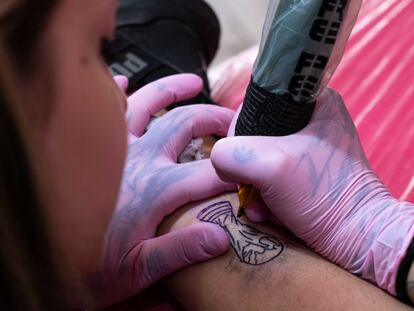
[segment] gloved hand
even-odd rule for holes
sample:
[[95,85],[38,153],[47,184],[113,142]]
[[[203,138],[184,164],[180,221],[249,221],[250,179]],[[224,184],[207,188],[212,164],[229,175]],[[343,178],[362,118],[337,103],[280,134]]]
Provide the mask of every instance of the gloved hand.
[[[260,192],[263,200],[269,210],[264,210],[256,200],[247,210],[247,216],[256,221],[264,220],[270,211],[270,219],[281,222],[316,251],[330,260],[395,294],[395,280],[398,267],[413,236],[414,206],[394,199],[386,188],[371,169],[365,156],[353,123],[340,96],[332,90],[326,90],[319,98],[313,117],[309,125],[299,133],[283,137],[231,137],[219,141],[213,148],[211,160],[219,175],[224,180],[254,185]],[[230,131],[234,134],[234,121]]]
[[[178,208],[189,202],[204,199],[225,191],[235,190],[236,186],[222,182],[217,176],[209,160],[204,160],[183,164],[177,164],[177,158],[192,138],[212,134],[225,135],[235,112],[225,108],[207,105],[195,105],[175,109],[162,116],[146,133],[145,130],[153,114],[175,102],[194,97],[203,88],[202,80],[195,75],[181,74],[156,81],[140,89],[128,99],[127,121],[130,130],[128,154],[117,208],[108,231],[104,258],[99,272],[89,279],[89,283],[99,304],[106,305],[117,302],[136,294],[158,280],[177,270],[193,263],[206,260],[224,253],[229,247],[228,239],[223,229],[211,224],[199,224],[155,238],[157,228],[164,218]],[[118,84],[125,88],[126,84],[123,78],[117,78]]]

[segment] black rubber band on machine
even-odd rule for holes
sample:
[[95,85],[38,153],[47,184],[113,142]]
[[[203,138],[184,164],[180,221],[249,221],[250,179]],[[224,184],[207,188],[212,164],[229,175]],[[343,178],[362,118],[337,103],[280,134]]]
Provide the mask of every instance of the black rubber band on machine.
[[272,93],[264,89],[251,80],[247,90],[242,109],[238,118],[235,131],[235,134],[239,136],[283,136],[293,134],[300,131],[309,123],[313,113],[316,101],[299,103],[294,100],[292,95],[287,93],[282,95]]

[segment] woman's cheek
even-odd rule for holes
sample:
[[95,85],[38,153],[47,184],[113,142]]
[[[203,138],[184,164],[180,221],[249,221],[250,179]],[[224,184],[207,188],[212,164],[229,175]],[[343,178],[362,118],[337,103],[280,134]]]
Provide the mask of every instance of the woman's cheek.
[[114,202],[112,208],[113,210],[118,194],[126,157],[127,143],[127,131],[124,113],[124,98],[118,86],[113,81],[111,77],[104,87],[107,91],[103,92],[96,109],[100,110],[101,118],[99,122],[100,128],[96,139],[101,142],[101,148],[94,151],[98,158],[101,158],[96,176],[100,176],[107,181],[106,189],[101,188],[101,191],[105,191],[112,194],[111,202]]
[[116,205],[126,156],[127,142],[127,132],[122,105],[123,101],[122,94],[115,84],[110,76],[103,75],[100,70],[99,74],[95,74],[93,78],[89,79],[88,86],[83,93],[83,107],[79,107],[83,110],[78,126],[87,130],[83,134],[83,142],[76,154],[83,158],[80,170],[77,175],[79,187],[74,195],[78,196],[81,210],[72,210],[77,214],[79,226],[79,240],[83,245],[77,245],[80,256],[84,258],[83,269],[87,271],[94,268],[101,253],[105,234]]

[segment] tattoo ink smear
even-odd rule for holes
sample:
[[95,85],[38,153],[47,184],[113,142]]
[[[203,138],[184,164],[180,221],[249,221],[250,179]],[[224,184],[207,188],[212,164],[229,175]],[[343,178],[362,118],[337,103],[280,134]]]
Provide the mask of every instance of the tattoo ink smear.
[[271,235],[260,231],[250,226],[243,223],[234,215],[231,203],[228,201],[221,201],[209,206],[205,208],[197,215],[197,219],[201,221],[216,224],[223,228],[229,236],[232,248],[233,248],[241,262],[251,265],[259,265],[264,264],[278,257],[282,253],[284,245],[278,239]]

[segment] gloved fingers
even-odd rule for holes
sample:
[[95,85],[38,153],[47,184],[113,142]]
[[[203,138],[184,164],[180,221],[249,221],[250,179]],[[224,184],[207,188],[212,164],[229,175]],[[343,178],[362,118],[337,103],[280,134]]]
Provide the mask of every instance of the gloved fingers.
[[176,164],[170,176],[175,179],[175,182],[170,185],[160,196],[158,204],[156,205],[159,210],[152,210],[156,214],[159,221],[171,213],[176,209],[188,203],[203,200],[224,192],[237,191],[237,185],[233,183],[226,183],[219,179],[209,159],[203,160],[181,164]]
[[249,220],[253,222],[259,223],[265,221],[268,217],[270,213],[263,200],[260,196],[256,196],[251,203],[249,203],[245,210],[246,215]]
[[233,182],[242,183],[254,186],[260,190],[262,190],[268,180],[272,180],[283,167],[290,157],[284,156],[283,151],[278,148],[273,137],[243,137],[231,137],[223,139],[217,142],[213,147],[211,155],[211,161],[219,176],[225,176],[227,180],[231,179]]
[[332,89],[327,88],[318,96],[317,101],[313,115],[309,125],[305,128],[305,132],[315,134],[315,129],[317,133],[322,125],[321,122],[327,123],[327,121],[344,126],[347,131],[351,130],[355,131],[352,119],[342,98],[340,94],[336,91]]
[[193,74],[177,74],[157,80],[143,87],[137,91],[128,98],[128,125],[131,132],[138,137],[141,136],[147,127],[150,120],[153,115],[163,109],[174,103],[194,97],[203,89],[203,82],[201,78]]
[[153,126],[147,131],[147,139],[159,139],[161,133],[165,133],[161,139],[165,141],[162,146],[167,155],[173,162],[177,162],[177,158],[185,149],[192,139],[207,135],[214,134],[225,136],[234,114],[230,109],[216,106],[204,105],[191,105],[191,106],[176,108],[157,120]]
[[234,179],[229,177],[230,176],[226,176],[223,172],[218,172],[216,169],[216,173],[220,180],[224,181],[222,182],[230,183],[234,183]]
[[210,259],[225,253],[228,249],[230,244],[227,235],[219,226],[211,224],[204,223],[194,225],[180,230],[174,231],[156,238],[146,240],[142,246],[139,256],[134,269],[138,274],[139,282],[139,289],[143,289],[174,272],[192,264]]
[[237,122],[237,120],[242,108],[242,105],[240,105],[236,111],[234,115],[233,119],[229,127],[228,133],[227,136],[230,137],[234,136],[235,134],[235,129]]
[[120,75],[116,75],[118,76],[114,76],[115,83],[116,83],[121,90],[125,93],[126,93],[129,83],[128,78],[126,76]]

